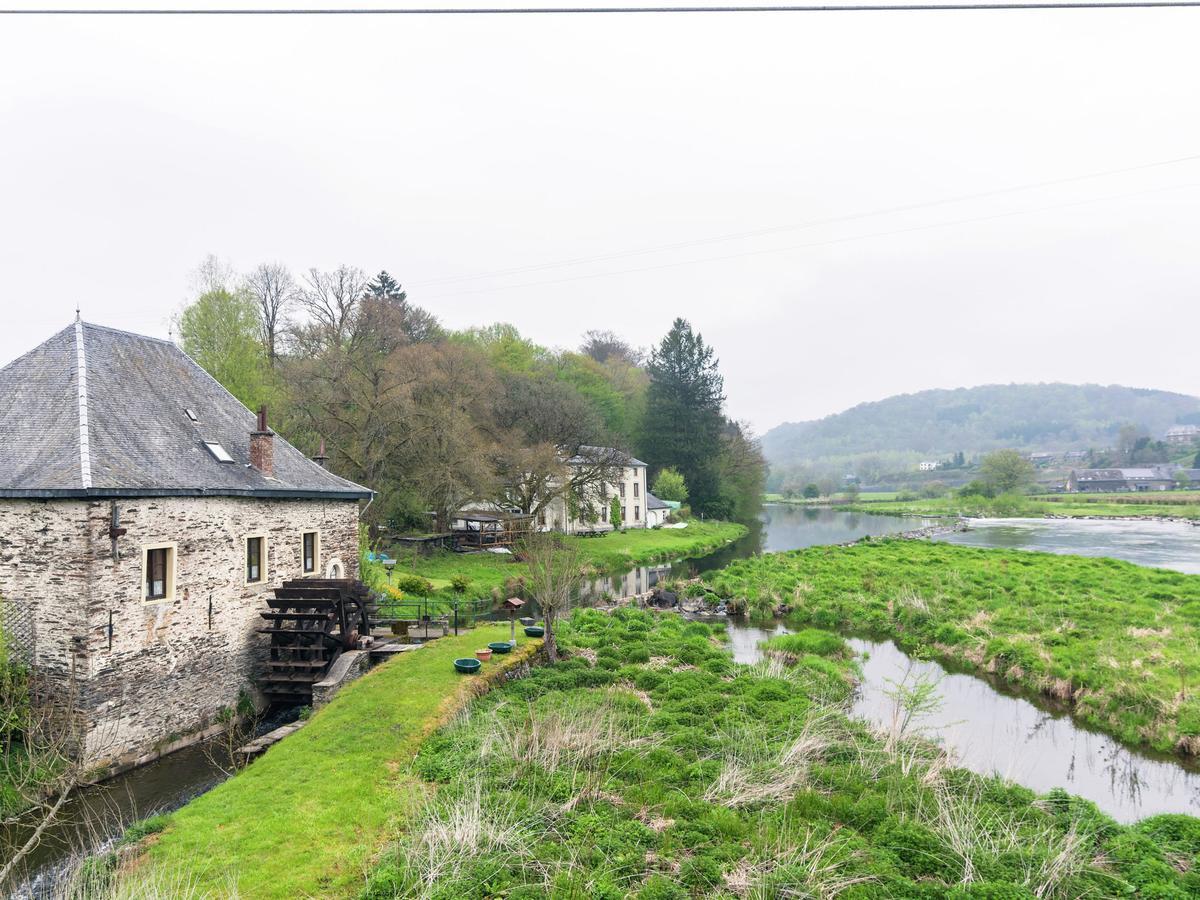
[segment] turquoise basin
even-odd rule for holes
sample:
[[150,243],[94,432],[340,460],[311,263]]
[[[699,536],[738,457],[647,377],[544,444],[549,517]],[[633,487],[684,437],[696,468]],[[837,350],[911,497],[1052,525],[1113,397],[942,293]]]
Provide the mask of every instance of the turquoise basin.
[[478,659],[472,658],[459,658],[454,660],[454,666],[459,673],[472,674],[477,673],[481,667],[481,663]]
[[502,654],[510,652],[513,648],[513,644],[509,642],[504,641],[500,642],[493,642],[488,644],[488,647],[496,653]]
[[532,637],[544,637],[544,627],[531,625],[524,628],[524,630],[526,635]]

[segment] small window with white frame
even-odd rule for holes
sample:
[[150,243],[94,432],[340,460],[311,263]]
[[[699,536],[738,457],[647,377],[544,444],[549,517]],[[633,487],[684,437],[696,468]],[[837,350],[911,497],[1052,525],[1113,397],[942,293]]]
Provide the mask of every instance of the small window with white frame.
[[176,553],[177,547],[174,542],[143,546],[142,561],[142,602],[147,603],[163,603],[173,601],[175,594]]
[[268,564],[267,549],[267,538],[263,535],[252,535],[246,537],[245,546],[245,571],[247,584],[261,584],[267,580],[267,568]]
[[318,572],[320,568],[320,535],[318,531],[302,531],[301,547],[302,574],[308,575]]

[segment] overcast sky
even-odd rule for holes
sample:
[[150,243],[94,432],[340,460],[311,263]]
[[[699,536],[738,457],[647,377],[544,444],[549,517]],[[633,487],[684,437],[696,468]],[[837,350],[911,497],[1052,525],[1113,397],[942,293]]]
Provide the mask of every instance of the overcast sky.
[[72,321],[77,300],[86,320],[165,337],[169,318],[188,297],[190,271],[210,252],[243,269],[281,260],[296,271],[345,263],[394,273],[418,302],[453,328],[504,320],[548,346],[573,346],[588,328],[613,328],[640,346],[655,343],[676,316],[686,316],[719,351],[732,414],[764,429],[906,391],[1010,381],[1093,381],[1200,393],[1200,159],[964,200],[953,198],[1200,155],[1200,9],[1189,10],[787,14],[682,16],[0,19],[0,362],[7,362]]

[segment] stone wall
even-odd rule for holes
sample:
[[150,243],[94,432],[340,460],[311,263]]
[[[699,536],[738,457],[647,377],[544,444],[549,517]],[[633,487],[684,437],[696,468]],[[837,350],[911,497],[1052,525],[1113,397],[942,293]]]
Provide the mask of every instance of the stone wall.
[[71,637],[84,634],[86,598],[92,582],[92,567],[86,551],[88,541],[84,524],[88,504],[79,501],[0,500],[0,596],[4,602],[33,612],[33,658],[39,669],[51,677],[65,677],[71,670],[72,652]]
[[[48,527],[40,543],[25,538],[23,546],[55,548],[55,553],[32,564],[42,577],[41,589],[26,576],[23,583],[9,586],[9,567],[0,568],[0,593],[15,588],[38,604],[39,659],[52,659],[77,636],[82,638],[75,661],[81,708],[88,718],[87,755],[92,762],[126,765],[187,734],[209,726],[222,709],[235,706],[240,691],[255,684],[267,639],[254,630],[264,625],[265,597],[282,580],[301,577],[301,531],[316,530],[320,533],[318,576],[325,577],[332,561],[340,560],[342,577],[357,577],[359,508],[355,501],[283,500],[178,497],[117,500],[121,526],[128,532],[117,540],[119,559],[112,558],[109,502],[49,502],[37,521]],[[173,596],[159,602],[144,601],[144,546],[173,543],[175,572]],[[266,579],[260,584],[246,585],[246,536],[266,537]],[[0,500],[0,518],[10,504]],[[24,549],[28,561],[34,549]]]

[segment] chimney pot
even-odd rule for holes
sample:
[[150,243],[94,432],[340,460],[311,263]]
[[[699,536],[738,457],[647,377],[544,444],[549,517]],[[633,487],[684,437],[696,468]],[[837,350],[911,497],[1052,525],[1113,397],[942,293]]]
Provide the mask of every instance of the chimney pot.
[[326,453],[325,439],[321,438],[319,448],[317,455],[313,459],[321,468],[327,468],[328,457]]
[[250,457],[251,465],[266,477],[273,477],[273,434],[267,425],[267,407],[264,405],[259,408],[257,415],[256,430],[250,435]]

